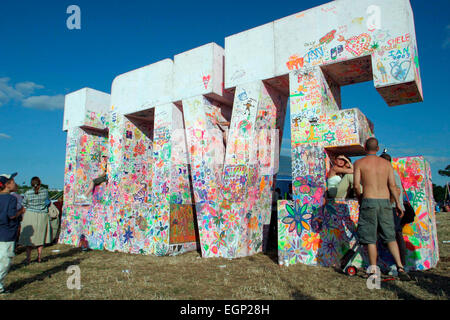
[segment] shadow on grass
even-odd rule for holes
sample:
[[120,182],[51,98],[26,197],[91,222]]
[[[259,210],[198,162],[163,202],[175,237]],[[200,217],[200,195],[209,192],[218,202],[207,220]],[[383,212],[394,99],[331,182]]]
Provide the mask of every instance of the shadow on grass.
[[[41,263],[44,263],[49,261],[55,259],[70,257],[77,253],[82,252],[80,248],[72,248],[69,250],[61,253],[42,257]],[[23,262],[21,263],[15,264],[10,268],[9,272],[19,269],[27,265]]]
[[291,287],[291,289],[293,289],[290,295],[293,300],[314,300],[316,299],[312,297],[302,293],[296,289]]
[[291,300],[315,300],[317,299],[313,297],[303,293],[297,288],[293,285],[292,285],[290,281],[280,274],[280,279],[285,283],[288,288]]
[[17,245],[15,250],[15,254],[18,255],[26,251],[26,247]]
[[[443,276],[430,273],[418,272],[409,272],[410,277],[412,278],[411,285],[416,286],[422,289],[427,291],[431,294],[435,296],[442,296],[443,293],[448,299],[450,292],[450,277]],[[411,300],[420,300],[422,299],[407,291],[400,287],[394,283],[390,283],[386,282],[382,286],[391,291],[395,293],[400,299]]]
[[10,283],[7,289],[13,293],[23,287],[36,281],[42,281],[46,279],[46,278],[50,278],[53,275],[62,271],[66,271],[69,266],[75,265],[79,265],[83,259],[76,259],[71,261],[67,261],[58,266],[49,269],[44,271],[37,275]]
[[410,300],[421,300],[421,299],[405,290],[401,288],[394,283],[387,282],[383,282],[381,286],[386,288],[386,289],[395,293],[399,299]]
[[431,294],[438,296],[441,296],[443,292],[447,298],[450,296],[450,277],[435,274],[426,272],[414,272],[412,271],[408,273],[411,277],[416,279],[417,281],[415,284],[419,287],[427,291]]
[[61,253],[45,256],[42,259],[42,261],[45,262],[55,259],[63,258],[72,256],[75,254],[83,252],[81,248],[72,248],[69,250]]

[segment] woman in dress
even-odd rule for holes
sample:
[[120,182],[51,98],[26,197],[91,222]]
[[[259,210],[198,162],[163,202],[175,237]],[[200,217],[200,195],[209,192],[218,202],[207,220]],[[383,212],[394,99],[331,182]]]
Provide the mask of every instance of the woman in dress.
[[19,240],[19,244],[26,246],[26,250],[27,256],[26,263],[30,263],[31,259],[31,252],[34,247],[37,247],[38,256],[37,261],[40,264],[42,251],[44,244],[52,243],[52,233],[48,213],[48,207],[50,204],[48,190],[42,187],[40,179],[34,176],[31,180],[32,189],[27,191],[24,196],[23,205],[26,209],[21,226],[21,232]]

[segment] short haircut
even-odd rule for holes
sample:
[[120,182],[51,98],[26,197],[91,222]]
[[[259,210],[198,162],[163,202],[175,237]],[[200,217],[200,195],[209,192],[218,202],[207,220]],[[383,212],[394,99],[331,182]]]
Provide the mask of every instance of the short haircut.
[[370,138],[368,138],[365,144],[365,147],[367,151],[377,151],[378,149],[378,140],[376,138],[372,137]]
[[390,162],[392,161],[392,159],[390,155],[386,153],[383,153],[379,156],[382,158]]
[[39,177],[36,176],[31,179],[31,184],[32,186],[36,184],[40,184],[41,182],[39,178]]
[[31,179],[31,186],[34,188],[35,194],[38,194],[38,190],[40,190],[38,188],[41,184],[41,179],[40,181],[39,177],[36,176]]
[[0,181],[0,191],[3,191],[6,187],[6,185],[12,181],[13,181],[13,178],[12,178],[8,180],[4,183],[1,183]]

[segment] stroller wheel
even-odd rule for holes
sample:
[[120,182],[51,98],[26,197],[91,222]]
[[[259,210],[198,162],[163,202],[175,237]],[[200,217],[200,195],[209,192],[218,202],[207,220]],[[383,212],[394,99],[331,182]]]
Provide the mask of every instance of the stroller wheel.
[[346,268],[345,273],[350,276],[352,276],[356,275],[357,271],[356,267],[352,266],[350,266]]

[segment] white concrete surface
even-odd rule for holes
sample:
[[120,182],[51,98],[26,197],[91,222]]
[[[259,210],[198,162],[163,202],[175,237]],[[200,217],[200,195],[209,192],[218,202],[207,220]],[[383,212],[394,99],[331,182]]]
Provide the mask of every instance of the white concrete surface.
[[[71,128],[79,127],[85,125],[86,114],[94,112],[102,114],[106,117],[108,111],[110,106],[110,95],[106,93],[90,88],[84,88],[65,95],[65,101],[63,121],[63,131],[67,131]],[[98,129],[104,129],[103,127]]]
[[128,114],[148,109],[163,104],[172,102],[173,82],[173,61],[170,59],[166,59],[120,75],[115,78],[112,84],[111,95],[111,104],[118,113],[123,114]]
[[273,77],[275,72],[274,65],[274,26],[272,22],[225,38],[225,88],[228,89],[243,84]]
[[210,43],[174,56],[173,101],[179,101],[183,99],[199,95],[212,95],[223,96],[224,70],[224,49],[215,43]]
[[[413,18],[409,0],[357,0],[337,0],[300,12],[264,25],[225,38],[225,53],[226,57],[225,72],[225,88],[231,88],[244,83],[268,79],[286,74],[290,71],[299,67],[321,65],[343,61],[367,55],[389,55],[387,46],[397,41],[406,42],[412,46],[416,44]],[[419,73],[409,72],[409,62],[404,63],[406,77],[389,78],[385,83],[375,83],[376,86],[385,86],[417,80]],[[296,57],[302,59],[301,66],[289,67],[289,61]],[[388,75],[394,68],[393,74],[397,69],[387,61],[385,68]]]

